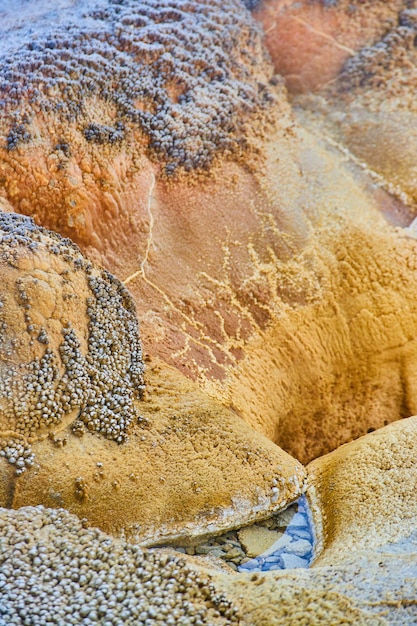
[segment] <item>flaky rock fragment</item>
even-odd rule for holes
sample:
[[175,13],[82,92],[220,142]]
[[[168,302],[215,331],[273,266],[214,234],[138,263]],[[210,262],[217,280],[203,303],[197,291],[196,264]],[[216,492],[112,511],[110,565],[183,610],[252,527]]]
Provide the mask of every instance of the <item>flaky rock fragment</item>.
[[29,446],[42,438],[58,433],[73,423],[120,443],[126,439],[128,428],[135,415],[133,400],[140,397],[143,387],[143,368],[135,308],[127,290],[107,272],[93,267],[72,242],[36,226],[31,219],[11,213],[0,213],[0,262],[2,279],[0,290],[0,453],[21,472],[34,461]]

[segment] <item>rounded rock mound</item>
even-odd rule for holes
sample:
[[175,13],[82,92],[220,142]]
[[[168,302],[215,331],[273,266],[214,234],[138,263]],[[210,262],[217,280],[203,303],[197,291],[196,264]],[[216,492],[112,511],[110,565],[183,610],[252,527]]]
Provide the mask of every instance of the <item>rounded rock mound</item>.
[[140,397],[143,387],[143,364],[135,308],[129,294],[122,284],[106,271],[95,268],[71,241],[35,225],[30,218],[10,213],[0,213],[0,264],[2,280],[0,291],[0,453],[21,472],[34,461],[29,445],[48,436],[52,437],[72,423],[74,433],[87,429],[121,443],[126,439],[128,428],[134,416],[133,400]]
[[177,372],[165,364],[148,361],[147,394],[144,390],[142,353],[135,307],[126,288],[109,273],[94,266],[71,241],[35,225],[29,217],[0,211],[0,270],[2,278],[0,293],[0,505],[15,508],[40,504],[54,508],[65,508],[114,535],[134,536],[140,543],[156,543],[174,538],[215,532],[283,508],[303,490],[304,471],[301,464],[245,424],[230,410],[209,398]]

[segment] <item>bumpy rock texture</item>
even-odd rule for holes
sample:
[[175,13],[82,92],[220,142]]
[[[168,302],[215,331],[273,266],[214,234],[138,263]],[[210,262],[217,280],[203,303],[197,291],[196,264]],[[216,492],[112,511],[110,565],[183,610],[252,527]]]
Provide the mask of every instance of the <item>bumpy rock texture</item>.
[[35,507],[12,512],[0,511],[0,595],[0,624],[16,625],[27,624],[39,626],[49,623],[73,624],[140,625],[170,626],[194,624],[223,626],[240,623],[239,611],[223,594],[217,593],[209,574],[196,572],[181,559],[169,554],[145,551],[132,545],[116,542],[96,529],[85,528],[77,518],[62,510],[53,511]]
[[[18,34],[3,46],[1,77],[3,120],[6,115],[6,146],[9,151],[36,140],[36,115],[51,114],[61,125],[75,123],[87,142],[94,144],[116,144],[122,141],[133,125],[142,131],[154,156],[165,162],[169,171],[181,166],[187,169],[208,165],[216,153],[236,150],[241,142],[243,126],[270,104],[272,96],[268,87],[255,79],[254,67],[265,58],[259,34],[237,0],[191,3],[169,0],[136,2],[125,0],[121,2],[93,3],[85,9],[79,2],[67,12],[67,24],[52,26],[49,30],[17,49]],[[55,151],[68,158],[73,150],[72,145],[57,137]],[[99,114],[103,106],[109,113],[108,124]]]
[[[369,3],[324,2],[278,3],[279,16],[299,25],[319,43],[343,31],[350,60],[338,80],[317,94],[289,100],[281,79],[267,60],[259,27],[243,3],[231,1],[221,4],[163,2],[90,4],[76,23],[67,6],[48,23],[38,16],[39,30],[34,38],[20,25],[2,45],[5,73],[3,122],[5,138],[11,132],[14,112],[29,114],[27,142],[13,141],[0,152],[2,195],[14,210],[33,214],[36,220],[74,238],[82,249],[118,276],[129,287],[136,302],[146,351],[201,382],[207,392],[233,408],[243,420],[305,462],[373,429],[417,411],[415,379],[417,308],[414,296],[416,245],[408,227],[416,212],[413,202],[412,132],[393,133],[394,122],[408,129],[412,122],[411,88],[403,73],[412,74],[413,8],[398,1]],[[397,49],[386,90],[391,96],[378,106],[378,128],[362,106],[358,126],[340,123],[340,115],[355,117],[355,107],[342,99],[342,74],[347,78],[358,51],[369,45],[378,57],[387,39],[398,40]],[[381,175],[348,148],[355,142],[376,161],[387,151],[374,148],[373,137],[385,137],[392,177]],[[42,88],[31,75],[28,90],[19,77],[19,64],[42,62]],[[168,134],[158,149],[147,121],[161,115]],[[301,54],[292,56],[309,75],[309,38],[295,38]],[[156,67],[161,76],[133,116],[136,95],[151,79]],[[194,137],[203,127],[211,136],[207,155]],[[398,99],[409,107],[401,118],[385,114]],[[180,165],[181,177],[161,171],[173,158]],[[170,81],[172,76],[188,89],[175,97]],[[366,82],[353,90],[357,102],[367,94]],[[58,80],[65,69],[75,66],[66,84]],[[180,156],[191,149],[188,167]],[[330,78],[337,76],[343,61],[339,60]],[[264,1],[258,9],[278,6]],[[323,36],[316,32],[323,18]],[[340,128],[348,139],[339,141]]]
[[28,446],[48,434],[53,435],[72,423],[74,429],[86,428],[121,443],[126,439],[128,428],[135,416],[134,399],[139,398],[143,389],[143,366],[135,307],[125,287],[107,272],[94,268],[70,241],[36,226],[31,219],[11,213],[0,213],[1,308],[0,361],[1,374],[0,383],[0,453],[21,472],[34,461]]
[[[128,285],[136,300],[149,362],[149,394],[141,401],[138,421],[112,405],[121,399],[94,368],[120,371],[91,324],[109,328],[99,300],[125,302],[121,286],[80,258],[69,244],[44,233],[32,237],[33,225],[7,216],[3,262],[7,282],[1,320],[5,377],[0,501],[11,507],[40,504],[69,509],[107,532],[150,544],[220,532],[280,509],[305,489],[303,467],[266,439],[264,435],[306,462],[350,440],[417,411],[417,359],[415,135],[415,2],[322,1],[206,2],[100,0],[87,6],[62,0],[55,14],[40,0],[23,11],[36,17],[35,37],[19,15],[8,10],[3,20],[13,36],[1,38],[1,207],[27,214],[69,236]],[[1,541],[6,623],[44,623],[48,615],[94,623],[168,623],[316,624],[416,624],[415,449],[414,417],[344,447],[309,465],[309,494],[320,539],[313,569],[256,576],[227,574],[205,573],[201,596],[192,566],[157,552],[153,556],[86,528],[69,514],[42,509],[1,512],[4,535]],[[35,272],[40,256],[59,276],[57,289]],[[72,291],[93,299],[84,302],[83,319],[64,295]],[[268,62],[260,30],[247,8],[263,23],[272,62]],[[43,598],[27,615],[29,587]],[[19,325],[28,345],[10,339],[10,329]],[[46,309],[54,298],[36,296],[42,290],[59,294],[56,309]],[[81,414],[76,432],[73,437],[71,410]],[[124,568],[112,567],[116,559],[131,567],[127,581]],[[59,250],[38,247],[45,236]],[[69,320],[54,317],[54,310],[65,310]],[[61,276],[68,269],[72,277],[71,288]],[[128,426],[130,439],[119,446]],[[83,383],[74,389],[74,375]]]
[[40,466],[7,483],[14,488],[6,492],[3,501],[14,508],[28,505],[42,504],[49,507],[64,507],[102,529],[116,536],[123,534],[142,544],[153,545],[178,538],[189,539],[197,535],[210,535],[244,524],[283,508],[305,489],[305,471],[301,464],[247,425],[231,411],[204,395],[197,385],[163,363],[150,363],[147,372],[147,393],[138,407],[141,416],[130,428],[128,441],[121,446],[87,431],[82,438],[68,437],[66,446],[58,446],[50,439],[32,445]]
[[[302,492],[305,472],[301,465],[223,406],[203,395],[197,385],[164,364],[148,362],[148,393],[143,399],[143,365],[135,308],[127,289],[106,271],[95,268],[70,241],[34,225],[31,219],[12,213],[0,213],[1,315],[0,451],[2,476],[0,502],[14,508],[30,504],[43,504],[50,507],[64,506],[108,532],[133,536],[138,541],[147,543],[221,531],[282,508]],[[16,468],[15,476],[9,470],[6,460]]]
[[[417,507],[412,478],[415,474],[415,448],[417,421],[415,417],[392,425],[344,447],[309,465],[309,493],[317,527],[326,529],[319,544],[318,558],[311,569],[251,574],[226,573],[194,557],[179,557],[163,550],[148,551],[111,538],[96,529],[89,529],[75,517],[64,511],[30,507],[16,511],[0,510],[0,587],[1,593],[0,624],[42,624],[55,621],[109,625],[130,624],[198,625],[213,624],[257,626],[347,624],[366,626],[411,625],[416,623],[417,563],[417,539],[413,523]],[[393,515],[386,516],[387,503]]]

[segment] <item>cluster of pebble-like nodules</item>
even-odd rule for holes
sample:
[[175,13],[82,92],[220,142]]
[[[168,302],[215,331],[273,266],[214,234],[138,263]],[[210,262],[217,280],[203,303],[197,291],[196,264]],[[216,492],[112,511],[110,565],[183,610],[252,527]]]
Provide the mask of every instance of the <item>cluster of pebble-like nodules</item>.
[[[38,111],[51,112],[64,122],[76,122],[88,142],[118,145],[131,128],[140,128],[148,139],[150,156],[164,162],[168,175],[180,167],[187,171],[207,167],[216,153],[232,153],[245,147],[245,129],[254,116],[265,115],[268,120],[275,97],[270,81],[272,71],[262,46],[262,34],[241,0],[110,0],[103,2],[78,3],[68,15],[68,24],[50,27],[49,35],[32,33],[11,51],[10,44],[0,57],[0,113],[7,121],[3,143],[10,151],[32,139],[31,121]],[[113,125],[103,124],[86,113],[86,103],[93,97],[110,104],[116,112]]]
[[242,0],[244,5],[251,11],[257,8],[260,4],[261,0]]
[[180,557],[160,551],[147,551],[111,538],[97,529],[84,528],[81,520],[63,510],[51,510],[40,507],[28,507],[13,511],[0,508],[0,626],[44,626],[48,624],[120,626],[202,626],[207,625],[216,626],[240,624],[238,611],[224,595],[217,592],[208,575],[196,573]]
[[353,99],[366,88],[379,91],[385,101],[390,94],[394,97],[398,107],[409,108],[409,100],[403,97],[398,99],[398,80],[404,86],[417,87],[417,74],[416,70],[417,58],[417,8],[410,8],[399,13],[398,23],[377,43],[363,48],[355,55],[346,62],[339,78],[329,89],[347,94],[349,98]]
[[[30,345],[36,341],[44,346],[44,355],[27,363],[14,364],[11,360],[10,336],[14,334],[1,319],[6,307],[0,307],[0,400],[4,406],[5,418],[11,429],[25,440],[33,441],[40,430],[51,430],[62,422],[64,415],[76,411],[77,419],[73,428],[79,435],[85,427],[119,443],[125,441],[129,425],[136,415],[133,401],[140,398],[143,390],[143,362],[135,306],[126,288],[106,271],[95,268],[82,255],[78,248],[68,240],[36,226],[31,219],[20,215],[0,213],[0,263],[6,268],[13,265],[19,253],[36,255],[40,248],[47,254],[62,256],[69,270],[64,271],[70,281],[71,272],[84,272],[86,279],[86,311],[88,346],[87,353],[83,354],[75,331],[69,321],[62,329],[62,341],[59,346],[51,346],[46,330],[37,328],[31,321],[31,303],[22,283],[16,280],[20,306],[24,309],[25,320]],[[0,453],[16,465],[18,473],[34,460],[18,439],[2,438]]]

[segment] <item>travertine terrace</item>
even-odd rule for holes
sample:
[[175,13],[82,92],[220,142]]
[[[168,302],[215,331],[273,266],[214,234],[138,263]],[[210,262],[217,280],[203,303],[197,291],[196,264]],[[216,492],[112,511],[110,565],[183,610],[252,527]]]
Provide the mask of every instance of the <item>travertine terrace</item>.
[[[146,353],[162,359],[200,383],[208,393],[234,409],[245,421],[305,462],[368,431],[414,412],[416,403],[412,379],[416,314],[413,296],[415,240],[391,226],[408,226],[415,215],[408,183],[396,185],[361,152],[353,151],[323,126],[321,113],[313,118],[321,100],[311,105],[289,98],[284,86],[287,69],[278,76],[264,46],[262,30],[239,0],[222,3],[99,3],[82,9],[64,4],[58,16],[39,4],[39,34],[29,42],[24,23],[9,18],[10,37],[4,43],[2,125],[4,141],[0,159],[4,201],[12,210],[31,214],[37,222],[72,237],[91,258],[113,272],[129,289],[135,299]],[[401,3],[345,6],[316,3],[315,15],[327,17],[327,37],[345,23],[346,47],[382,46],[398,16],[410,34],[413,21]],[[299,24],[312,19],[310,5],[296,9],[280,3],[263,3],[255,9],[256,17],[263,6]],[[398,77],[399,89],[409,88],[394,70],[389,85]],[[367,28],[359,29],[367,14]]]
[[94,266],[71,241],[35,225],[30,218],[13,213],[0,213],[0,258],[3,280],[1,291],[1,388],[0,454],[3,458],[0,503],[15,508],[27,505],[63,506],[106,531],[134,538],[137,542],[151,544],[170,539],[218,532],[284,507],[304,490],[305,471],[301,464],[243,422],[231,410],[204,395],[196,384],[162,362],[148,360],[147,391],[144,395],[144,365],[134,304],[126,288],[111,274]]
[[[20,511],[1,511],[6,623],[41,624],[55,612],[58,620],[90,623],[257,624],[415,624],[415,542],[411,521],[414,510],[414,438],[417,407],[417,367],[415,108],[417,7],[413,1],[252,0],[59,0],[53,8],[43,0],[15,1],[0,9],[0,225],[1,300],[0,504]],[[312,506],[318,541],[312,570],[255,576],[220,573],[206,564],[137,547],[213,534],[261,519],[283,508],[305,490]],[[53,584],[66,591],[38,613],[28,588],[41,595]],[[136,571],[126,582],[120,559]],[[68,550],[58,557],[60,536],[68,538]],[[81,558],[78,543],[92,548]]]

